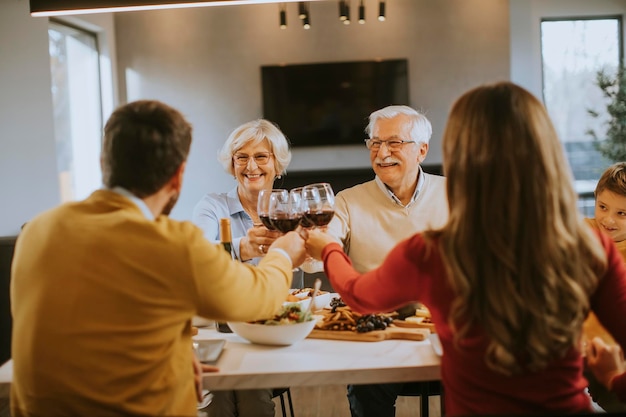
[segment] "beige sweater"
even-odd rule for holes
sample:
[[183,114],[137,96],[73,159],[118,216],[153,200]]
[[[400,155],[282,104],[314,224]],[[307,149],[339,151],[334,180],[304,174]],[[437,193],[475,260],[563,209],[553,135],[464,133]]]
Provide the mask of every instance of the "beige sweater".
[[415,201],[404,207],[399,204],[374,180],[343,190],[336,195],[335,215],[329,226],[329,233],[343,242],[345,251],[352,261],[356,270],[362,273],[378,267],[388,253],[398,242],[424,230],[443,226],[447,220],[448,210],[444,177],[432,175],[422,172],[424,183]]

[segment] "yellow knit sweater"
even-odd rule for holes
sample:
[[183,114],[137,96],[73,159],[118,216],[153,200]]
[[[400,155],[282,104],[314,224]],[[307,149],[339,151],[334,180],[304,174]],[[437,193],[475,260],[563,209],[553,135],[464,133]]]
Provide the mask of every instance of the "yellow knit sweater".
[[287,294],[292,275],[291,264],[282,254],[272,251],[261,262],[258,268],[232,261],[221,246],[209,243],[194,225],[161,216],[155,220],[147,219],[136,205],[128,199],[111,191],[98,190],[83,202],[65,204],[43,214],[27,224],[18,239],[12,268],[11,297],[13,320],[12,354],[14,373],[11,395],[11,412],[13,416],[73,416],[145,415],[196,416],[196,407],[193,380],[190,318],[195,315],[221,320],[245,321],[272,316],[280,307]]

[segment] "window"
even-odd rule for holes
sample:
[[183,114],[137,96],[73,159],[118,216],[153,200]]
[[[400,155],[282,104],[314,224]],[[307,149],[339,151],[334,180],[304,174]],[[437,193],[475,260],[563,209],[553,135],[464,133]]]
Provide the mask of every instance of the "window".
[[[611,162],[603,158],[595,148],[592,137],[585,133],[590,129],[600,132],[605,130],[604,123],[607,119],[606,102],[599,87],[595,83],[597,72],[602,69],[614,74],[620,64],[622,55],[621,28],[621,20],[618,16],[606,18],[588,18],[549,20],[543,20],[541,24],[541,42],[544,102],[566,151],[575,179],[576,188],[581,197],[580,208],[584,215],[593,215],[593,191],[600,175]],[[600,117],[594,118],[587,113],[590,109],[600,113]]]
[[101,177],[99,161],[102,131],[102,107],[98,44],[96,34],[59,23],[51,21],[49,25],[49,43],[55,135],[57,154],[57,163],[61,192],[61,202],[84,198],[101,185]]

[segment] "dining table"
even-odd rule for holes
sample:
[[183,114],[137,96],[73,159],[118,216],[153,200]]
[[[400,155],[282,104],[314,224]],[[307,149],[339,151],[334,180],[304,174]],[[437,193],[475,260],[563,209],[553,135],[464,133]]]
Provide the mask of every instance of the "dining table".
[[[196,341],[218,339],[225,339],[225,344],[220,356],[214,364],[219,368],[219,372],[211,372],[203,374],[203,384],[206,389],[215,390],[270,388],[285,386],[314,386],[340,384],[360,384],[440,380],[440,353],[435,334],[421,341],[407,340],[360,341],[334,340],[307,338],[288,346],[274,346],[254,344],[233,333],[220,333],[211,326],[198,329],[198,334],[192,338]],[[12,360],[9,360],[0,367],[0,398],[8,397],[13,374]]]

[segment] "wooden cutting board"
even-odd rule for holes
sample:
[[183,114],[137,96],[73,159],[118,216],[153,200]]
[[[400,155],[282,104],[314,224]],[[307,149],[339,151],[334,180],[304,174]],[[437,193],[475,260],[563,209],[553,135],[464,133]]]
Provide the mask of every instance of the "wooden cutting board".
[[424,323],[419,323],[402,320],[397,320],[397,319],[393,321],[393,324],[398,327],[407,328],[418,328],[429,329],[431,333],[436,333],[434,323],[430,322]]
[[359,341],[368,341],[373,342],[392,339],[414,340],[418,341],[425,340],[431,332],[427,329],[421,328],[411,328],[389,327],[387,329],[361,333],[353,331],[320,330],[314,329],[307,338],[340,340]]

